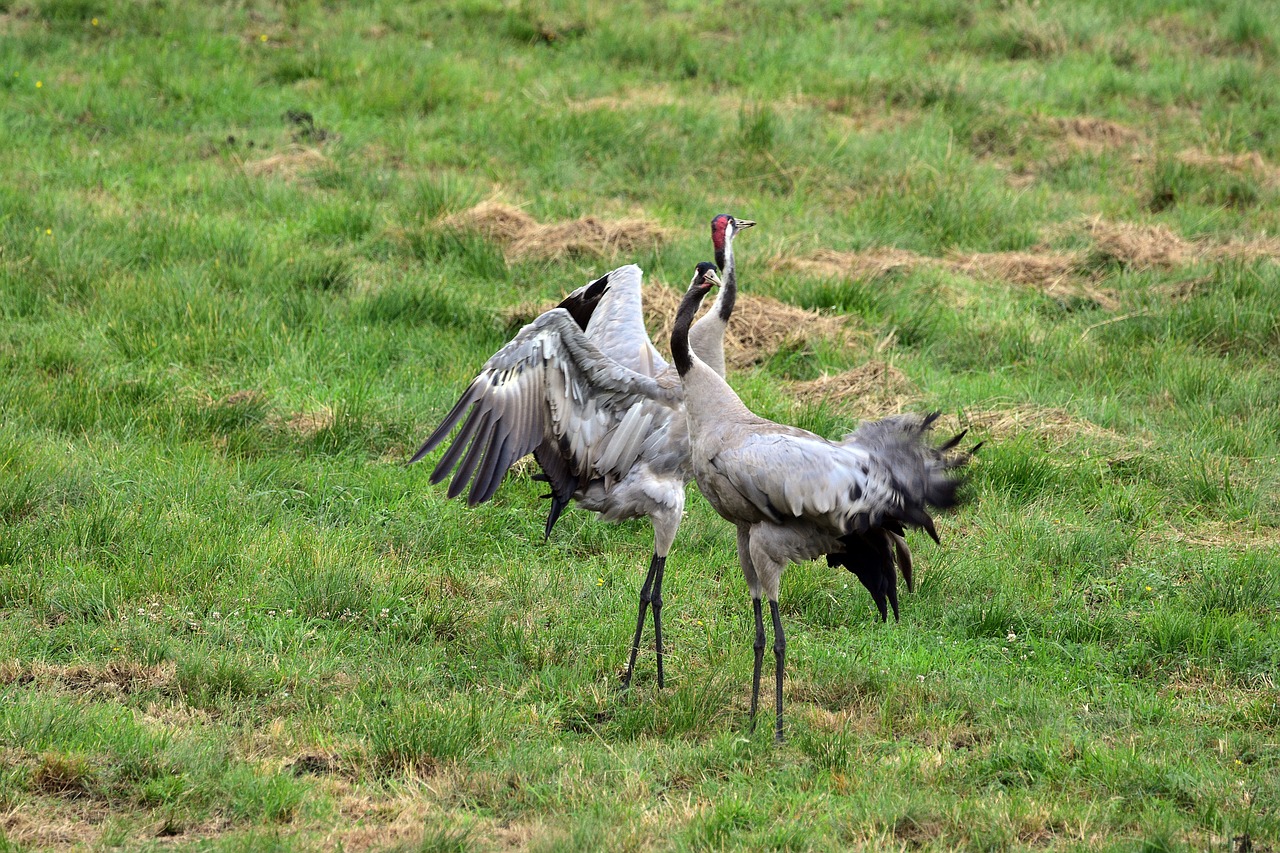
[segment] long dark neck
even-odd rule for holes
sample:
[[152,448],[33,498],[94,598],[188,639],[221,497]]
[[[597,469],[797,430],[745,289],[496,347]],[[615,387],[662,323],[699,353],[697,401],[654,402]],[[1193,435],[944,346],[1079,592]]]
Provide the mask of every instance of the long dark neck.
[[671,351],[676,368],[681,376],[686,375],[692,367],[692,355],[689,344],[689,332],[691,324],[700,304],[710,288],[691,287],[681,301],[676,316],[671,339]]

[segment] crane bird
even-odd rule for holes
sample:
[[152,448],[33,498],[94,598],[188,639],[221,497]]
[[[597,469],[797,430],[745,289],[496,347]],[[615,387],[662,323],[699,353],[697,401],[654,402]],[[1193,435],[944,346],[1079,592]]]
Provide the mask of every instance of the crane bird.
[[911,586],[910,556],[903,539],[904,527],[923,527],[936,542],[938,538],[928,507],[953,507],[962,478],[951,473],[965,465],[973,451],[953,453],[964,433],[935,448],[925,438],[936,416],[895,416],[864,424],[838,443],[799,428],[776,423],[755,415],[689,345],[691,320],[710,288],[721,283],[711,263],[698,264],[694,278],[678,309],[670,349],[684,388],[693,468],[697,485],[716,511],[736,526],[739,561],[753,600],[755,632],[751,722],[754,728],[765,642],[761,597],[768,597],[773,629],[776,676],[776,740],[783,738],[782,686],[786,643],[778,608],[779,581],[786,564],[825,555],[829,565],[848,567],[871,593],[884,619],[886,598],[898,616],[895,561]]
[[[692,479],[683,392],[676,370],[661,358],[645,330],[641,304],[642,270],[628,264],[574,291],[556,308],[541,314],[492,357],[410,461],[415,463],[440,445],[461,421],[462,426],[430,476],[434,485],[453,475],[447,494],[452,499],[470,487],[467,499],[471,507],[491,498],[514,461],[532,452],[543,472],[537,477],[549,484],[551,504],[543,535],[548,536],[570,500],[610,521],[647,517],[654,530],[654,549],[640,594],[639,613],[622,686],[629,687],[648,609],[652,607],[658,687],[665,686],[661,616],[664,565],[682,519],[686,484]],[[737,296],[732,243],[737,233],[756,224],[721,213],[711,221],[713,246],[726,278],[715,305],[688,330],[690,344],[713,370],[724,372],[723,335]]]

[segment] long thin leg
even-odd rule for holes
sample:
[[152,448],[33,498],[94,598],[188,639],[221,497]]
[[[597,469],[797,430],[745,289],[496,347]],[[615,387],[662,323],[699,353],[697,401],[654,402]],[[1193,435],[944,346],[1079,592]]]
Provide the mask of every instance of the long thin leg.
[[778,602],[771,599],[769,603],[773,626],[776,675],[776,719],[775,740],[780,743],[784,740],[783,729],[783,687],[785,648],[785,637],[781,623]]
[[660,557],[655,554],[651,566],[656,568],[650,603],[653,615],[655,639],[655,651],[657,663],[657,678],[659,690],[665,686],[664,674],[664,661],[661,619],[661,612],[663,604],[661,589],[665,567],[665,557]]
[[765,639],[762,611],[762,600],[755,596],[753,603],[756,631],[754,645],[754,657],[753,684],[750,715],[750,721],[751,731],[754,731],[758,706],[760,682]]
[[647,609],[650,605],[655,577],[660,570],[660,564],[666,561],[655,553],[651,561],[640,595],[639,610],[637,622],[628,665],[622,680],[623,689],[628,689],[633,674]]

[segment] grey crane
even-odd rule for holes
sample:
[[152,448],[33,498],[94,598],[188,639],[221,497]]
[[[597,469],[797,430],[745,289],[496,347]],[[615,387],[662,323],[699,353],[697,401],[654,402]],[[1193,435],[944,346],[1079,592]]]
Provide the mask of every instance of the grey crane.
[[[432,484],[453,476],[447,493],[452,499],[468,489],[469,506],[493,496],[512,463],[532,452],[551,491],[546,537],[571,500],[609,520],[648,517],[654,531],[654,550],[640,595],[639,613],[623,685],[630,686],[647,610],[652,607],[658,686],[665,685],[661,616],[664,565],[683,516],[686,483],[692,479],[683,393],[676,370],[662,359],[645,331],[641,303],[642,271],[628,264],[571,293],[558,307],[542,314],[492,357],[411,460],[416,462],[440,445],[461,421],[462,426],[431,475]],[[688,330],[692,346],[715,370],[724,370],[723,334],[737,296],[732,244],[736,233],[756,223],[723,214],[712,219],[713,246],[725,272],[725,284],[713,308]]]
[[698,264],[692,283],[679,307],[670,347],[683,386],[695,482],[716,511],[736,526],[739,561],[751,593],[756,627],[751,713],[753,727],[757,708],[765,637],[761,597],[768,597],[773,629],[776,678],[776,739],[783,740],[782,690],[786,644],[777,602],[781,575],[787,563],[825,556],[830,566],[846,566],[868,587],[884,619],[886,598],[898,616],[895,562],[911,585],[910,556],[903,539],[904,527],[923,527],[936,542],[937,532],[927,509],[954,506],[961,478],[951,473],[965,465],[974,450],[953,453],[964,433],[935,448],[925,438],[938,413],[923,417],[902,415],[864,424],[838,443],[799,428],[773,422],[751,413],[724,380],[690,349],[690,322],[711,287],[720,283],[711,263]]

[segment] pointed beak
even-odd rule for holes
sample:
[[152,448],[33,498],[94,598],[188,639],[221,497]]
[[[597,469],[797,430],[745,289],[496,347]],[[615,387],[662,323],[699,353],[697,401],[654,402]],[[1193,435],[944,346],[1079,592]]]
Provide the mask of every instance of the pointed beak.
[[755,226],[757,222],[749,220],[735,220],[735,223],[737,230],[741,230]]
[[723,286],[723,283],[718,274],[714,269],[711,269],[706,272],[704,279],[708,289],[713,286]]

